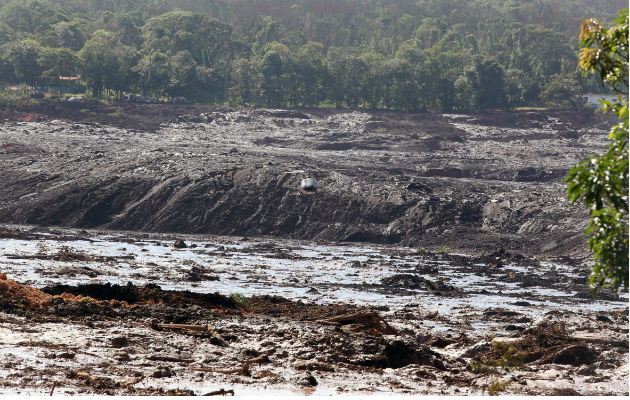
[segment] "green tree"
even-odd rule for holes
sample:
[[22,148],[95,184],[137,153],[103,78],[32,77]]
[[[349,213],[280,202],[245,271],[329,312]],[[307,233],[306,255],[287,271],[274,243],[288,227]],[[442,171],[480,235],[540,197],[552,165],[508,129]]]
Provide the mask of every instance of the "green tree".
[[310,41],[301,47],[296,56],[296,61],[299,67],[301,74],[300,84],[301,98],[304,106],[313,106],[318,104],[322,99],[322,94],[321,85],[324,78],[324,67],[323,63],[324,53],[324,46],[320,43]]
[[170,58],[170,80],[167,88],[167,92],[170,97],[175,97],[182,96],[190,98],[194,95],[196,84],[196,64],[190,52],[186,50],[179,52]]
[[231,104],[238,105],[245,105],[250,104],[255,100],[254,96],[255,82],[250,62],[244,58],[240,58],[234,61],[231,73],[234,84],[229,90],[229,100]]
[[224,57],[229,48],[232,29],[229,25],[203,14],[176,10],[149,19],[142,29],[142,34],[144,41],[144,49],[162,52],[172,57],[182,51],[188,51],[198,65],[209,67],[214,66],[218,60]]
[[12,64],[15,76],[19,82],[23,82],[31,85],[35,85],[41,82],[42,71],[38,60],[41,49],[38,43],[33,40],[24,40],[19,42],[10,44],[8,50],[8,61]]
[[553,103],[560,104],[566,101],[577,111],[579,109],[580,105],[578,98],[582,91],[577,80],[571,76],[565,75],[555,74],[551,76],[549,81],[540,94],[540,99]]
[[505,74],[505,106],[508,111],[525,103],[526,84],[525,83],[527,80],[522,71],[514,69],[508,69]]
[[52,26],[52,33],[54,36],[59,47],[66,47],[74,51],[78,51],[84,46],[84,40],[79,25],[78,21],[69,22],[63,21]]
[[267,106],[272,107],[281,107],[284,102],[284,94],[282,82],[283,64],[282,56],[276,51],[269,51],[264,56],[261,69],[262,74],[261,93],[265,100]]
[[503,107],[505,104],[505,95],[504,90],[505,86],[504,77],[504,69],[494,60],[486,59],[484,60],[477,60],[473,68],[468,70],[466,74],[472,88],[472,98],[471,102],[474,108],[480,111],[489,108]]
[[94,34],[91,39],[86,42],[83,48],[79,51],[78,55],[80,59],[80,70],[82,78],[85,81],[93,96],[98,97],[102,95],[104,89],[110,90],[114,90],[119,94],[131,85],[135,80],[132,67],[137,63],[136,51],[132,48],[121,44],[113,33],[102,30],[98,30]]
[[609,147],[605,154],[592,156],[572,169],[567,178],[569,199],[574,203],[578,201],[583,202],[589,209],[590,223],[587,233],[591,234],[588,244],[592,251],[596,262],[593,268],[589,282],[595,288],[610,286],[617,290],[621,285],[628,290],[629,261],[628,256],[629,235],[628,226],[628,117],[628,9],[624,9],[612,28],[605,28],[597,19],[590,19],[583,22],[580,37],[582,39],[579,66],[586,72],[597,71],[603,83],[624,96],[620,95],[615,103],[604,102],[605,112],[614,111],[621,121],[611,130]]
[[63,86],[63,80],[58,79],[61,76],[75,76],[79,62],[77,55],[71,50],[67,48],[43,48],[40,52],[38,62],[43,70],[42,77],[50,83],[58,83]]
[[169,62],[169,58],[166,54],[155,51],[145,54],[134,68],[139,76],[139,86],[144,95],[150,94],[157,95],[162,95],[168,86],[170,78],[169,75],[170,71]]

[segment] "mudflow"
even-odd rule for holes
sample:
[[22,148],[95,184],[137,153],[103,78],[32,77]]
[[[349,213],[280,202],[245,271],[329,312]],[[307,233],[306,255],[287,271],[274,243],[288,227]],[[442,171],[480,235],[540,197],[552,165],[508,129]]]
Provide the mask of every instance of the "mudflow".
[[[57,103],[44,101],[0,112],[0,274],[0,394],[42,394],[189,395],[395,393],[428,394],[628,395],[628,294],[600,291],[595,299],[585,284],[590,267],[584,232],[588,220],[584,208],[567,203],[564,179],[571,165],[604,148],[612,121],[590,110],[443,115],[331,110],[264,110],[168,105]],[[300,193],[300,180],[310,175],[318,180],[317,194]]]
[[[408,114],[391,112],[243,110],[157,105],[127,104],[123,119],[114,117],[116,106],[43,103],[5,112],[5,123],[0,126],[0,158],[3,164],[0,185],[0,222],[159,232],[201,233],[398,244],[431,248],[443,246],[474,253],[504,249],[532,255],[585,255],[586,210],[569,204],[563,179],[572,165],[604,147],[610,122],[592,111],[519,112],[472,115]],[[318,179],[319,189],[315,196],[301,195],[299,189],[300,180],[309,175]]]

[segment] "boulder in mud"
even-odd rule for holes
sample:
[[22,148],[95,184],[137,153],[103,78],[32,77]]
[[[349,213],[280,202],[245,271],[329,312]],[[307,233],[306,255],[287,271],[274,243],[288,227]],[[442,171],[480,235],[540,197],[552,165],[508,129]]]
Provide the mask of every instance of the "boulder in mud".
[[557,364],[579,366],[591,364],[597,359],[597,353],[590,347],[583,344],[575,344],[552,352],[542,357],[539,361],[540,364],[548,364],[552,363]]
[[359,364],[365,366],[369,366],[379,368],[391,368],[396,369],[404,367],[411,364],[431,366],[440,369],[444,369],[444,365],[439,354],[438,354],[426,347],[422,346],[418,346],[408,341],[398,339],[384,341],[378,346],[380,349],[375,356],[362,360]]
[[301,386],[306,387],[314,387],[318,385],[318,382],[316,378],[312,376],[313,375],[309,372],[304,373],[306,374],[301,375],[296,379],[296,383]]

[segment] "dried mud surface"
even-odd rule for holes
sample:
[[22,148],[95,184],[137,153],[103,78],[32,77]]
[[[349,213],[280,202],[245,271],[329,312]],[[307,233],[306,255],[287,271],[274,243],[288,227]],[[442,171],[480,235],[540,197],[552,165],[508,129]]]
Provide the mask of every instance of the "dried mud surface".
[[[159,232],[205,233],[355,242],[394,243],[437,249],[444,246],[474,254],[504,249],[528,255],[586,256],[585,238],[586,214],[582,207],[568,204],[563,181],[569,168],[604,146],[611,122],[591,110],[571,111],[495,113],[467,115],[414,114],[333,110],[236,110],[199,106],[68,103],[44,102],[2,112],[0,128],[0,222]],[[299,194],[299,181],[308,174],[319,180],[319,192],[312,197]],[[113,117],[118,106],[124,109],[125,118]]]
[[[586,211],[567,202],[563,180],[571,166],[604,146],[611,121],[590,111],[523,112],[470,115],[413,114],[332,110],[236,110],[199,106],[69,103],[43,102],[0,112],[0,364],[0,394],[214,395],[252,393],[342,394],[347,393],[585,395],[628,395],[628,294],[603,291],[594,299],[587,287]],[[315,195],[300,194],[299,181],[308,174],[317,178],[320,187]]]
[[594,300],[583,283],[589,269],[570,259],[541,260],[500,251],[476,257],[390,246],[318,243],[272,239],[249,240],[201,235],[166,235],[5,226],[0,233],[0,393],[38,394],[187,395],[246,393],[342,394],[347,393],[582,395],[628,395],[628,294],[619,298],[604,292]]

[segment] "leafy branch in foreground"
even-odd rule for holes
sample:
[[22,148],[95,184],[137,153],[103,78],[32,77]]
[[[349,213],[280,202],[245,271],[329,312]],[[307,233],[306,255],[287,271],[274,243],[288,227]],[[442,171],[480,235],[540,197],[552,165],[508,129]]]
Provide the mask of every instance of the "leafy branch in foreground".
[[597,71],[602,82],[620,94],[614,103],[603,101],[605,112],[614,112],[621,121],[611,129],[609,147],[605,154],[593,156],[579,164],[571,170],[566,180],[568,184],[568,198],[574,203],[578,201],[583,202],[589,209],[591,221],[586,233],[591,235],[588,243],[596,262],[593,268],[589,282],[593,288],[610,287],[617,289],[622,286],[628,289],[628,248],[629,244],[628,215],[628,117],[628,9],[624,9],[621,13],[614,26],[606,30],[597,19],[590,19],[583,22],[580,37],[582,39],[579,65],[585,73]]

